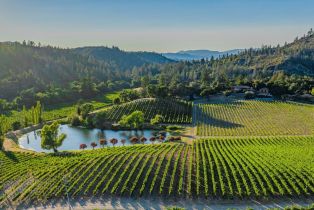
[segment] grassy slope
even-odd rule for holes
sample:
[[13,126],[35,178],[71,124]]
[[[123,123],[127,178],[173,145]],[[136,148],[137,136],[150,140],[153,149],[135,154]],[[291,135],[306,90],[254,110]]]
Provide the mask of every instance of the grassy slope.
[[[188,196],[199,197],[232,198],[252,198],[294,196],[314,196],[314,171],[313,164],[314,150],[309,149],[314,147],[314,136],[310,137],[285,137],[235,138],[231,139],[221,138],[215,138],[195,141],[194,145],[176,144],[140,145],[100,149],[88,151],[72,153],[66,157],[38,154],[16,153],[0,153],[1,166],[0,187],[7,186],[6,190],[16,202],[29,199],[40,201],[45,198],[61,197],[65,195],[65,189],[62,181],[63,175],[68,175],[68,186],[70,196],[86,196],[106,194],[141,196],[169,196],[184,197]],[[13,183],[8,186],[8,182]]]
[[[77,103],[63,103],[65,104],[61,104],[53,106],[45,106],[44,110],[43,117],[45,121],[61,118],[68,116],[72,113],[74,113],[76,108]],[[107,93],[102,96],[98,96],[97,98],[84,101],[87,102],[92,103],[95,109],[98,109],[108,105],[112,104],[112,100],[116,97],[117,97],[119,92],[110,92],[112,93]],[[19,121],[22,122],[24,118],[24,114],[20,111],[13,111],[5,116],[7,116],[8,123],[10,124],[15,121]],[[31,118],[31,113],[27,111],[26,115],[27,115],[30,120]]]

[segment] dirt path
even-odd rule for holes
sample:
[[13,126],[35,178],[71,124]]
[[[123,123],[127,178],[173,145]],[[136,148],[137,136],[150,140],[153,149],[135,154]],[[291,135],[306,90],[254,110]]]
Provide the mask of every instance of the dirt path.
[[105,198],[79,199],[70,201],[71,206],[70,208],[66,200],[60,201],[52,202],[46,205],[34,206],[32,207],[22,206],[16,209],[32,209],[36,210],[45,209],[75,209],[79,210],[84,209],[130,209],[149,210],[147,209],[155,210],[164,209],[171,206],[183,207],[188,210],[191,209],[195,210],[204,209],[214,210],[237,209],[246,209],[249,207],[255,210],[265,209],[270,208],[275,208],[282,209],[287,206],[296,205],[307,206],[314,203],[314,199],[291,200],[291,199],[280,200],[276,200],[264,202],[252,200],[240,201],[233,200],[228,201],[216,200],[175,200],[147,199],[141,198],[137,199],[129,198],[122,198],[109,197]]

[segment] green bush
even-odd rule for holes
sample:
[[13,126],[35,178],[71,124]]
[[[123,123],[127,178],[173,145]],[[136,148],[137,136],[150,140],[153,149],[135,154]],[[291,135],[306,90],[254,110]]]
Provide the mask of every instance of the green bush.
[[164,117],[162,115],[156,114],[154,118],[153,119],[152,118],[150,122],[152,125],[156,125],[162,123],[164,121]]
[[21,128],[21,122],[17,121],[14,121],[11,125],[11,126],[13,130],[17,130]]
[[81,121],[78,115],[73,115],[72,118],[71,116],[69,120],[71,125],[73,126],[77,126],[81,125]]

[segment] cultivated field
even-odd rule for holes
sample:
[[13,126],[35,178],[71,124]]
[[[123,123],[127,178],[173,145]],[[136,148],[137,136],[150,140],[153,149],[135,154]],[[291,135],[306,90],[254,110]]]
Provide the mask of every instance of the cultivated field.
[[202,136],[260,136],[283,135],[310,135],[314,134],[314,105],[307,105],[274,101],[270,102],[254,100],[238,100],[240,101],[214,103],[208,104],[200,104],[194,105],[193,116],[194,116],[193,123],[197,125],[197,135]]
[[192,123],[192,103],[181,101],[169,99],[146,98],[144,99],[140,99],[130,102],[119,105],[115,105],[105,110],[107,114],[107,121],[119,121],[123,115],[128,115],[135,111],[142,111],[144,114],[145,120],[148,121],[153,118],[154,118],[156,114],[161,114],[164,118],[164,123]]
[[218,138],[195,140],[192,145],[177,143],[167,143],[151,145],[141,145],[105,148],[91,151],[77,152],[70,153],[66,156],[56,156],[47,154],[7,153],[0,152],[1,168],[0,178],[1,201],[10,200],[14,202],[41,201],[50,198],[65,196],[67,190],[71,197],[109,194],[131,196],[148,196],[152,195],[177,197],[236,198],[284,197],[313,196],[314,192],[314,136],[309,137],[266,137]]

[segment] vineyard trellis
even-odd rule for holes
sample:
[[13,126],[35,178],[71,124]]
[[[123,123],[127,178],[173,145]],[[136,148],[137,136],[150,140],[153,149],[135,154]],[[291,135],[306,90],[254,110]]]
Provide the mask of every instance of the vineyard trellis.
[[261,136],[284,135],[314,135],[314,106],[312,105],[298,104],[289,102],[273,101],[245,100],[239,100],[232,102],[226,102],[206,104],[197,104],[192,108],[194,109],[193,120],[197,127],[197,136]]
[[[314,196],[314,150],[314,136],[296,136],[276,137],[239,137],[235,138],[223,137],[217,137],[195,140],[192,145],[176,143],[166,143],[151,145],[139,145],[108,148],[78,152],[74,152],[65,157],[61,156],[29,153],[0,153],[1,166],[0,183],[0,189],[5,188],[8,182],[14,182],[7,193],[14,202],[39,201],[64,196],[66,191],[63,180],[64,175],[68,176],[68,192],[71,197],[107,194],[115,194],[133,196],[163,195],[185,197],[226,197],[231,198],[287,196]],[[3,205],[7,195],[1,194],[0,201]],[[31,172],[33,178],[31,182],[27,179]]]
[[110,121],[115,122],[119,121],[123,115],[128,115],[135,111],[142,111],[144,114],[145,121],[149,122],[153,118],[158,114],[163,116],[164,120],[163,123],[191,123],[192,119],[192,103],[190,102],[183,101],[172,99],[150,98],[145,98],[143,99],[139,99],[126,103],[112,106],[100,111],[107,113],[106,120]]

